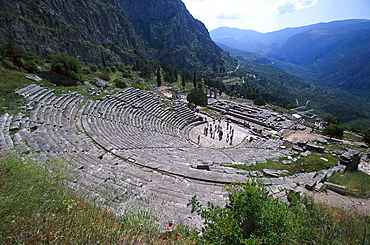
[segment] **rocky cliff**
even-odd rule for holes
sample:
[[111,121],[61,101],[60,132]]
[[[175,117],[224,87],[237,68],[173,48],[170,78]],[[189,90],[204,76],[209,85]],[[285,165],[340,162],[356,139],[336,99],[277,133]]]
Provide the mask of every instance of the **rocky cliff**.
[[44,56],[50,54],[63,52],[79,57],[87,62],[98,63],[102,61],[102,56],[107,62],[132,61],[137,58],[150,59],[157,59],[161,62],[175,64],[180,68],[185,67],[194,69],[199,68],[207,64],[211,66],[220,65],[226,60],[230,60],[229,56],[211,41],[206,27],[200,22],[194,19],[180,0],[83,0],[79,1],[57,0],[18,0],[12,1],[0,0],[0,37],[9,41],[13,40],[15,45],[27,51],[32,51]]
[[193,18],[181,0],[118,0],[120,5],[128,14],[134,26],[135,30],[145,41],[152,55],[162,61],[168,63],[177,64],[181,67],[185,66],[189,68],[196,67],[200,67],[206,64],[217,64],[222,63],[222,58],[229,59],[228,55],[213,42],[210,37],[208,32],[203,23]]
[[139,56],[144,56],[145,52],[126,14],[115,1],[88,0],[80,1],[54,0],[20,0],[14,1],[0,0],[1,11],[0,14],[0,36],[8,40],[14,40],[15,44],[25,50],[35,52],[42,55],[65,52],[71,55],[78,56],[87,61],[95,63],[100,62],[103,56],[109,61],[129,60]]

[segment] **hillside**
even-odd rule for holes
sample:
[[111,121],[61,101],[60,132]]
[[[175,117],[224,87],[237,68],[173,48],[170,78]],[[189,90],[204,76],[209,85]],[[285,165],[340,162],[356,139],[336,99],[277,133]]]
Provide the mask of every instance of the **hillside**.
[[3,6],[0,12],[0,34],[2,38],[13,42],[18,47],[26,51],[31,51],[43,56],[64,52],[91,63],[100,63],[104,61],[110,63],[130,61],[131,62],[139,58],[145,60],[156,60],[191,69],[199,69],[205,64],[211,66],[218,65],[222,66],[225,62],[233,62],[227,54],[214,44],[203,24],[192,17],[180,0],[136,1],[96,0],[70,1],[62,0],[41,1],[22,0],[12,1],[0,0],[0,6]]
[[[370,35],[370,21],[366,20],[346,20],[326,23],[321,23],[313,25],[295,28],[289,28],[274,32],[258,35],[250,31],[237,30],[231,29],[226,31],[225,28],[218,29],[211,31],[212,38],[220,45],[225,45],[238,50],[257,53],[276,61],[275,65],[287,71],[306,79],[309,75],[313,81],[314,80],[333,86],[349,89],[370,89],[369,76],[370,72],[369,61]],[[300,71],[290,69],[288,64],[292,64],[300,67]]]
[[[288,67],[287,63],[279,63],[256,54],[242,51],[223,46],[230,54],[238,58],[241,67],[234,75],[238,77],[243,77],[244,82],[233,87],[239,93],[245,95],[249,93],[257,93],[273,104],[279,104],[285,106],[291,102],[299,106],[307,105],[306,109],[315,109],[315,112],[322,116],[326,113],[331,113],[339,117],[341,122],[349,124],[354,123],[358,123],[364,119],[369,122],[370,114],[370,104],[365,101],[361,98],[351,94],[341,89],[329,86],[312,81],[311,82],[292,75],[276,67],[276,64]],[[290,68],[304,73],[311,74],[301,68],[298,65]]]

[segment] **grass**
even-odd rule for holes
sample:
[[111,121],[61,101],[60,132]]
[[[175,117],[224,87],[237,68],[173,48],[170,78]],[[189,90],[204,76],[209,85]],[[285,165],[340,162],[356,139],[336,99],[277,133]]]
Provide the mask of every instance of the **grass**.
[[[282,160],[289,160],[285,157],[278,159],[267,159],[266,162],[257,162],[254,164],[248,166],[244,165],[235,165],[229,166],[238,169],[250,171],[257,171],[261,172],[265,169],[284,170],[288,170],[290,174],[294,174],[298,173],[307,172],[319,171],[325,169],[335,166],[338,162],[338,157],[335,157],[330,154],[326,153],[322,153],[312,152],[309,156],[303,157],[293,156],[296,160],[291,163],[292,164],[286,165],[282,164]],[[321,158],[327,159],[329,161],[322,160]]]
[[368,198],[370,195],[370,175],[367,174],[360,171],[355,171],[351,172],[347,171],[343,173],[337,173],[330,177],[329,181],[333,183],[345,186],[347,191],[355,193],[367,193]]
[[25,78],[24,74],[16,71],[0,68],[0,115],[4,112],[9,112],[13,113],[16,112],[18,107],[22,105],[26,104],[24,98],[20,96],[15,94],[14,91],[21,88],[26,86],[32,83],[32,81],[26,78]]
[[127,213],[120,217],[116,216],[108,210],[75,195],[71,189],[62,184],[65,179],[64,173],[49,170],[44,164],[30,161],[22,161],[16,158],[9,158],[1,157],[0,162],[0,244],[44,244],[48,243],[57,244],[163,244],[166,240],[166,244],[193,244],[191,238],[191,231],[186,227],[181,225],[162,234],[154,224],[154,219],[145,212]]
[[344,132],[343,138],[351,141],[358,142],[364,142],[364,138],[354,133],[350,132]]

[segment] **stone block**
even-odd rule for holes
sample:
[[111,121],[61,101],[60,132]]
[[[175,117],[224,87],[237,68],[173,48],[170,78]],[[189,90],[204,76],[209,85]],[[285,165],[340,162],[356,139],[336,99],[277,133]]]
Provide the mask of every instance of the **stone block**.
[[338,193],[344,195],[346,191],[346,188],[343,186],[336,184],[328,182],[323,183],[325,184],[325,185],[328,189]]

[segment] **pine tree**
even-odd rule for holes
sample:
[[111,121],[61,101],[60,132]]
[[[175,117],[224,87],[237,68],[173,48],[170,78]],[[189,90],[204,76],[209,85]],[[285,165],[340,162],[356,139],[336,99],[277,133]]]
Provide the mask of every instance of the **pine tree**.
[[182,86],[184,90],[185,88],[185,78],[186,77],[182,76]]
[[196,78],[196,74],[194,70],[193,79],[193,85],[195,89],[196,87],[196,82],[197,84]]
[[157,85],[160,86],[161,86],[161,79],[160,68],[158,68],[157,71]]

